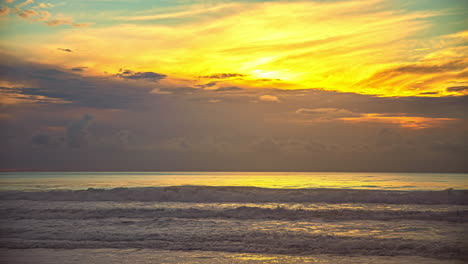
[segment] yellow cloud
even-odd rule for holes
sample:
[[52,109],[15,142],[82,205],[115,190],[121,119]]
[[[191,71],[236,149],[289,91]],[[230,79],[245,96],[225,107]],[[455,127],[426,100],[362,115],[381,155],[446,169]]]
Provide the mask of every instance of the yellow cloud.
[[125,21],[134,21],[155,20],[171,18],[177,18],[186,17],[203,14],[221,11],[239,7],[239,5],[234,3],[229,4],[216,5],[211,7],[207,7],[204,5],[195,5],[187,10],[172,12],[161,13],[149,15],[127,16],[118,18]]
[[280,100],[277,96],[267,95],[266,95],[259,96],[258,100],[265,102],[280,102]]
[[[460,44],[466,37],[466,32],[437,39],[417,39],[412,37],[432,27],[426,18],[441,14],[434,12],[411,12],[395,11],[388,1],[373,0],[318,3],[314,2],[282,2],[257,4],[253,3],[236,4],[230,14],[225,14],[226,7],[233,5],[223,4],[198,10],[193,7],[188,10],[162,14],[128,17],[126,24],[75,31],[63,31],[60,35],[47,37],[37,40],[34,47],[23,43],[21,52],[36,61],[60,65],[65,67],[88,66],[96,72],[115,74],[123,67],[137,71],[154,71],[184,79],[195,79],[199,76],[206,76],[219,73],[236,73],[247,77],[228,79],[224,83],[245,87],[257,87],[291,89],[318,88],[330,90],[387,96],[411,96],[423,93],[433,96],[450,94],[445,89],[455,83],[466,82],[466,55],[467,47]],[[220,11],[220,15],[208,20],[186,22],[179,24],[129,24],[128,21],[183,17],[208,12],[214,13]],[[53,52],[58,47],[67,47],[80,52],[69,54]],[[434,70],[413,71],[417,67]],[[277,80],[272,83],[258,80]],[[459,65],[450,69],[449,64]],[[447,67],[446,71],[436,71]]]

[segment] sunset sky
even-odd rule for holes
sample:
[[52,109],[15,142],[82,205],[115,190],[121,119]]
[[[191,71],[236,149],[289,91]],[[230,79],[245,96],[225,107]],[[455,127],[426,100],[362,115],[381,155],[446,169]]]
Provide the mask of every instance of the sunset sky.
[[322,0],[308,1],[84,0],[76,1],[0,0],[0,127],[1,131],[0,170],[85,170],[306,171],[375,171],[468,172],[468,2],[461,0]]

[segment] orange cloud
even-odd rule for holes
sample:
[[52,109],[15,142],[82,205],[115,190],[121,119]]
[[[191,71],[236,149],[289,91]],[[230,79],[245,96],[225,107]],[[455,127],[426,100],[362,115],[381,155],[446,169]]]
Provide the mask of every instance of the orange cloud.
[[18,9],[24,6],[34,3],[34,0],[26,0],[26,1],[16,6],[17,10]]
[[35,16],[39,14],[36,11],[32,10],[25,10],[20,12],[19,11],[18,16],[28,19],[33,16]]
[[6,15],[10,13],[11,9],[7,7],[0,7],[0,16]]
[[356,122],[379,123],[384,123],[395,124],[405,128],[414,129],[423,129],[436,127],[440,127],[446,125],[446,123],[451,122],[458,120],[453,118],[435,118],[429,117],[407,116],[396,116],[380,114],[365,114],[360,117],[353,117],[339,118],[342,120],[349,122]]
[[351,111],[346,109],[328,108],[307,109],[301,108],[295,112],[307,118],[305,121],[314,123],[319,122],[324,122],[343,121],[353,123],[381,123],[394,124],[405,128],[414,129],[421,129],[444,126],[449,122],[459,120],[454,118],[437,118],[431,117],[409,116],[405,113],[395,114],[367,113],[360,113]]
[[[31,9],[22,10],[22,7],[34,3],[34,0],[28,0],[18,5],[17,5],[14,11],[19,17],[26,19],[30,22],[39,22],[43,21],[47,26],[52,27],[63,25],[70,25],[76,28],[86,27],[91,25],[94,23],[75,23],[72,18],[63,16],[59,14],[53,19],[51,19],[52,15],[49,11],[39,10],[41,9],[53,7],[56,5],[49,3],[41,3]],[[0,16],[8,14],[12,9],[7,7],[2,7],[0,10]],[[9,1],[6,3],[11,3],[14,1]],[[35,19],[32,18],[35,17]]]
[[267,95],[266,95],[259,96],[258,100],[265,102],[280,102],[280,100],[277,96]]

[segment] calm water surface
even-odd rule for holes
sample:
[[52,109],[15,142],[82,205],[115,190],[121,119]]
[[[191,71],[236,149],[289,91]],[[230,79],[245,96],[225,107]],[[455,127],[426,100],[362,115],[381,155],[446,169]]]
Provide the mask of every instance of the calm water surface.
[[213,186],[241,186],[275,188],[339,188],[362,189],[403,190],[442,190],[450,188],[459,189],[468,189],[468,174],[442,173],[344,173],[322,172],[306,173],[294,172],[184,172],[22,172],[0,173],[0,190],[40,190],[63,189],[107,188],[124,187],[151,187],[192,185]]

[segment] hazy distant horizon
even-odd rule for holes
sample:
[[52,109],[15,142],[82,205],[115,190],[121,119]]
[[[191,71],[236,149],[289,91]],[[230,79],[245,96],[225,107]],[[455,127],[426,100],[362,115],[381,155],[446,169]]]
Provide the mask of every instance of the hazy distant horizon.
[[195,172],[193,173],[202,172],[237,173],[244,172],[249,173],[247,172],[263,173],[261,172],[276,173],[331,173],[335,172],[340,173],[403,173],[426,174],[437,174],[441,173],[452,174],[463,174],[468,173],[468,171],[354,171],[350,170],[346,171],[331,170],[317,171],[305,171],[283,170],[231,170],[227,171],[221,170],[32,170],[10,169],[1,169],[0,173],[17,172],[45,172],[43,173],[51,172],[55,173],[62,172],[105,172],[114,173],[145,172],[167,173],[188,172]]

